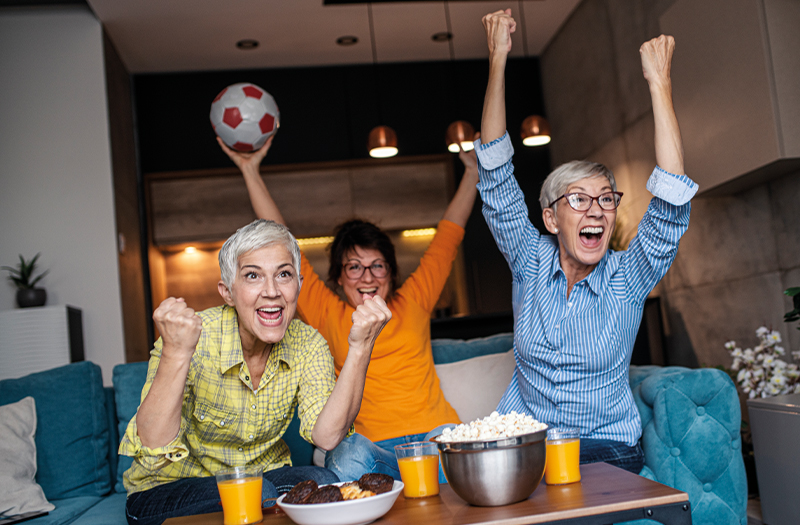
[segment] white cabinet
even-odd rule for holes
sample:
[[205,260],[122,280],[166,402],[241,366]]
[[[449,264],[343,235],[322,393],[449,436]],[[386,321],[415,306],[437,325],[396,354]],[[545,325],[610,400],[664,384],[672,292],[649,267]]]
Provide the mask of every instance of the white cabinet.
[[84,359],[82,320],[81,310],[70,306],[46,306],[4,311],[0,312],[0,379],[16,378],[64,365]]

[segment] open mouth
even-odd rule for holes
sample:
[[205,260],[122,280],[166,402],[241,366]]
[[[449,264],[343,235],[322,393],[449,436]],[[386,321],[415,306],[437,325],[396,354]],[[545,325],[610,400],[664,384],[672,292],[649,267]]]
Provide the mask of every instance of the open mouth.
[[372,287],[368,288],[360,288],[358,289],[359,293],[363,295],[367,295],[371,297],[373,297],[378,294],[377,293],[378,289],[377,287]]
[[283,308],[279,307],[267,307],[265,308],[261,308],[257,310],[257,314],[260,319],[267,324],[276,324],[280,323],[282,318]]
[[603,226],[594,226],[590,227],[585,227],[580,230],[580,235],[581,241],[584,245],[589,246],[595,246],[600,243],[603,236],[604,230]]

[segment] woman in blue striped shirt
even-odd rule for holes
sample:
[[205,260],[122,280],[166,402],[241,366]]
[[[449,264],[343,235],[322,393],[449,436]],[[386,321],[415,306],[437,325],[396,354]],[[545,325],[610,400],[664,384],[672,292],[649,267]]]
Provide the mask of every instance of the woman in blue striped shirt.
[[677,251],[679,239],[689,225],[690,201],[698,186],[684,174],[682,141],[672,103],[670,69],[675,40],[663,35],[640,46],[644,77],[649,84],[655,123],[656,166],[647,184],[653,198],[627,251],[608,250],[621,197],[611,172],[602,165],[585,161],[570,162],[557,168],[546,179],[540,195],[544,224],[550,235],[542,235],[530,222],[524,197],[513,175],[513,148],[506,132],[504,70],[516,24],[508,9],[483,17],[490,53],[490,72],[483,112],[481,138],[476,142],[484,216],[512,271],[516,371],[499,405],[498,412],[523,412],[551,425],[581,428],[581,463],[604,461],[638,473],[644,460],[639,441],[642,432],[640,419],[628,382],[629,364],[646,297],[669,269]]

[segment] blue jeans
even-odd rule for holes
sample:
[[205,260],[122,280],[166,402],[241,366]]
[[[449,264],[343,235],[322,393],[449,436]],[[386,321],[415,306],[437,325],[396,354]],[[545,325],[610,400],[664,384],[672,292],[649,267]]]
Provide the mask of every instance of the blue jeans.
[[[187,478],[155,487],[145,491],[129,494],[126,503],[126,514],[128,525],[159,525],[169,518],[183,516],[218,512],[222,510],[220,497],[214,475],[209,477]],[[283,467],[263,473],[262,500],[278,497],[279,493],[287,492],[296,484],[302,481],[313,479],[319,484],[337,483],[339,480],[333,472],[323,468],[312,466],[302,467]],[[273,500],[264,506],[274,506]]]
[[644,465],[644,455],[641,447],[638,442],[634,447],[630,447],[623,443],[610,440],[580,438],[580,464],[600,462],[605,462],[633,473],[638,474],[642,469]]
[[[433,437],[440,434],[444,428],[456,426],[453,424],[446,424],[438,427],[427,433],[413,434],[385,440],[374,443],[365,437],[356,433],[342,441],[334,450],[326,452],[325,467],[331,470],[343,481],[358,480],[364,473],[380,473],[389,475],[400,481],[400,473],[394,449],[395,445],[428,440]],[[439,483],[448,483],[439,464]]]

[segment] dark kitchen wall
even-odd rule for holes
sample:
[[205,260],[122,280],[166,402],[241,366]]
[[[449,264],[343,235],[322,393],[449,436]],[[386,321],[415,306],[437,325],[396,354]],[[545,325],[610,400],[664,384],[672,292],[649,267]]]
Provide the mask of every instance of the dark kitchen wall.
[[[370,129],[382,123],[396,130],[400,157],[446,153],[444,137],[447,126],[455,120],[466,120],[479,130],[488,66],[485,60],[465,61],[306,68],[298,68],[136,75],[134,81],[139,151],[142,173],[148,173],[231,167],[231,162],[216,144],[208,117],[211,101],[224,87],[237,82],[250,82],[261,86],[275,98],[281,112],[281,126],[265,163],[271,165],[349,160],[369,158],[366,143]],[[506,78],[508,127],[516,151],[515,160],[517,178],[527,197],[531,219],[537,227],[541,227],[541,213],[537,201],[539,189],[550,168],[549,147],[529,148],[522,146],[519,130],[522,120],[532,114],[544,115],[538,58],[509,59]],[[483,219],[478,201],[468,224],[463,247],[468,277],[471,313],[480,314],[510,311],[511,283],[510,273]],[[457,157],[453,155],[457,184],[464,169]]]

